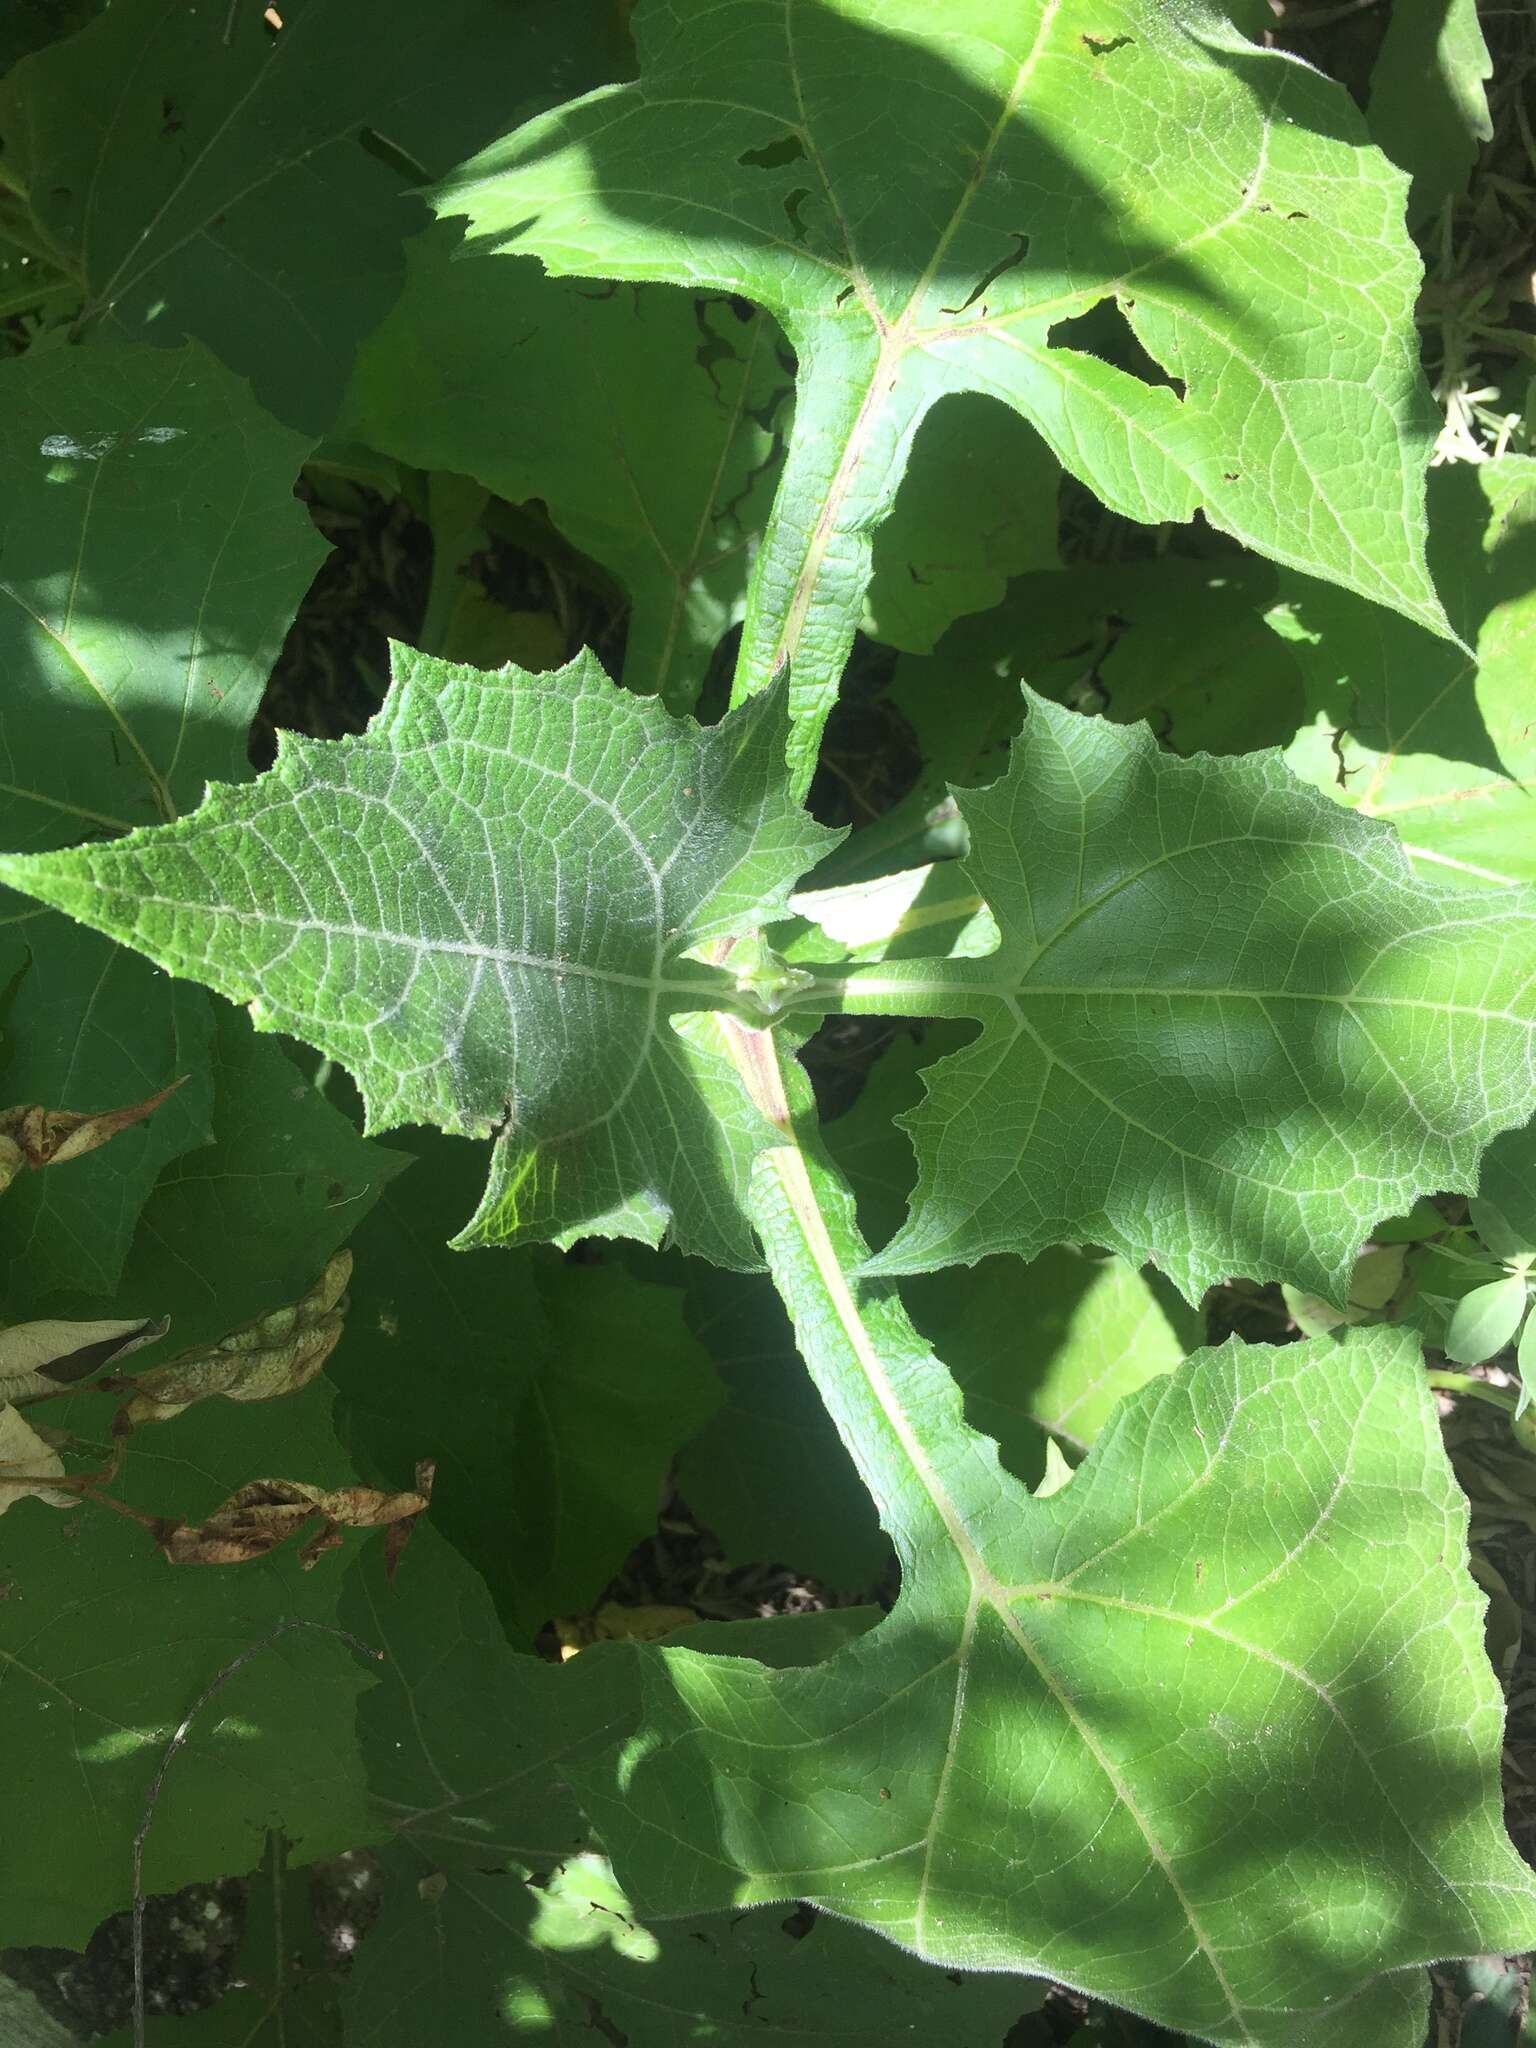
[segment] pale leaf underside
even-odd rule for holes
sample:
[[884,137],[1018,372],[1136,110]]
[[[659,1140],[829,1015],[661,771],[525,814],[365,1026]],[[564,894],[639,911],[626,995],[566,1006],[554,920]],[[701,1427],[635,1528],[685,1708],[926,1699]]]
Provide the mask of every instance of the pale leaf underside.
[[782,914],[796,879],[835,838],[791,803],[784,783],[782,698],[770,697],[705,730],[612,686],[589,655],[554,675],[488,674],[397,649],[395,689],[365,736],[335,743],[284,738],[275,769],[247,788],[217,788],[193,817],[108,844],[0,864],[3,877],[232,999],[250,1003],[259,1027],[302,1036],[345,1064],[361,1085],[373,1132],[415,1120],[474,1137],[497,1133],[488,1188],[466,1242],[492,1242],[606,1231],[658,1240],[671,1217],[683,1242],[731,1266],[757,1262],[742,1210],[742,1173],[763,1131],[705,1032],[674,1027],[673,1013],[731,1004],[731,978],[692,955]]

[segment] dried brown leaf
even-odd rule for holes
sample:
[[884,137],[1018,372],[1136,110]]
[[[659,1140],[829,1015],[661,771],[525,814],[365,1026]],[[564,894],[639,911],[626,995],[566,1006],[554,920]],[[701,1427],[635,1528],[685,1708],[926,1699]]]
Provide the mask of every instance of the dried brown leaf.
[[181,1077],[153,1095],[135,1103],[108,1110],[86,1113],[47,1109],[39,1104],[22,1105],[0,1112],[0,1191],[7,1187],[23,1166],[33,1169],[65,1163],[100,1147],[124,1130],[148,1118],[187,1078]]
[[155,1526],[155,1535],[166,1557],[174,1563],[234,1564],[264,1556],[312,1520],[320,1524],[301,1549],[301,1563],[309,1569],[323,1552],[340,1543],[340,1529],[407,1526],[430,1505],[430,1472],[427,1468],[428,1483],[424,1490],[393,1492],[358,1486],[330,1490],[284,1479],[259,1479],[242,1486],[200,1523],[162,1521]]
[[196,1401],[213,1397],[243,1402],[268,1400],[298,1391],[319,1373],[342,1333],[346,1306],[345,1291],[352,1269],[351,1253],[342,1250],[332,1257],[318,1281],[299,1302],[274,1310],[209,1346],[196,1348],[144,1373],[112,1383],[131,1394],[125,1414],[132,1425],[168,1420]]

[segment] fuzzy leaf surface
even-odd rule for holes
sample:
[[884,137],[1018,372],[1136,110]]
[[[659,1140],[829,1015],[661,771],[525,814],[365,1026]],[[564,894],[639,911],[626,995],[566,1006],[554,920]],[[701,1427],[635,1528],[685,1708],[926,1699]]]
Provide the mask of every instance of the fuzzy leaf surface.
[[1425,1958],[1525,1943],[1536,1928],[1536,1884],[1503,1833],[1498,1778],[1503,1703],[1481,1647],[1481,1599],[1466,1572],[1466,1517],[1411,1338],[1382,1329],[1273,1350],[1233,1343],[1201,1354],[1122,1401],[1079,1471],[1048,1498],[1031,1497],[962,1420],[958,1391],[884,1284],[850,1280],[862,1250],[846,1191],[789,1144],[760,1157],[753,1208],[806,1359],[898,1547],[905,1590],[887,1619],[807,1674],[662,1648],[647,1663],[642,1727],[609,1755],[565,1768],[639,1910],[684,1913],[799,1896],[877,1929],[938,1964],[1038,1972],[1233,2048],[1414,2048],[1423,2035]]
[[1478,1156],[1493,1137],[1526,1115],[1536,1076],[1536,900],[1524,889],[1470,895],[1421,883],[1389,829],[1342,812],[1292,778],[1277,754],[1182,761],[1160,752],[1148,732],[1065,711],[1027,693],[1030,711],[1003,778],[986,790],[957,792],[972,844],[964,866],[1002,929],[998,951],[982,960],[894,961],[846,971],[843,1008],[974,1016],[984,1024],[977,1042],[929,1069],[927,1101],[908,1119],[921,1167],[910,1218],[873,1267],[894,1274],[1011,1250],[1025,1257],[1060,1241],[1095,1243],[1164,1269],[1190,1299],[1229,1275],[1286,1279],[1341,1302],[1355,1253],[1373,1223],[1437,1189],[1475,1191]]
[[757,1263],[740,1195],[746,1165],[768,1126],[742,1098],[704,1020],[674,1026],[673,1013],[731,1005],[732,978],[685,955],[781,916],[796,879],[835,838],[791,802],[783,760],[785,706],[778,692],[705,730],[612,686],[589,655],[550,676],[459,668],[397,648],[395,689],[364,736],[328,743],[284,737],[274,768],[248,788],[217,788],[191,819],[71,853],[0,862],[0,876],[147,953],[158,965],[252,1004],[258,1027],[300,1035],[346,1066],[361,1086],[372,1132],[415,1121],[476,1138],[497,1133],[488,1186],[463,1243],[620,1233],[656,1243],[671,1220],[684,1245],[731,1266]]
[[[539,257],[552,272],[715,286],[763,305],[783,324],[800,361],[797,412],[779,496],[754,579],[736,685],[745,694],[791,662],[800,768],[807,770],[870,580],[870,534],[890,510],[921,418],[946,393],[987,392],[1023,415],[1107,505],[1138,520],[1188,521],[1197,511],[1256,549],[1343,583],[1440,631],[1445,624],[1423,564],[1422,473],[1431,421],[1415,360],[1412,315],[1419,265],[1400,222],[1404,178],[1370,147],[1341,90],[1293,60],[1257,50],[1214,13],[1175,14],[1130,0],[1088,8],[1079,0],[961,0],[937,22],[929,0],[693,0],[638,9],[639,82],[600,90],[533,121],[463,167],[436,195],[440,214],[468,216],[473,240]],[[1067,324],[1109,300],[1116,306],[1120,363],[1075,344]]]

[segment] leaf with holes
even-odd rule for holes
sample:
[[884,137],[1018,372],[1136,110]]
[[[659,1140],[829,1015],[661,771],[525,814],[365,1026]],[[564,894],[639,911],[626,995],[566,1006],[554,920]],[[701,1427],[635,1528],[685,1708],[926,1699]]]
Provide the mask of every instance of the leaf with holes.
[[0,861],[0,878],[139,948],[161,966],[252,1005],[259,1027],[307,1037],[357,1076],[374,1133],[413,1120],[477,1138],[497,1133],[488,1184],[464,1245],[616,1233],[656,1243],[670,1223],[685,1246],[733,1267],[758,1263],[740,1200],[746,1166],[770,1129],[738,1090],[712,1021],[686,1013],[761,1005],[728,971],[698,958],[782,914],[796,879],[837,837],[808,820],[786,790],[783,693],[767,695],[706,730],[613,687],[589,655],[554,674],[484,673],[397,649],[395,689],[364,737],[330,743],[283,738],[275,768],[248,788],[217,788],[191,819],[71,853]]
[[1191,1300],[1230,1275],[1288,1280],[1341,1303],[1357,1249],[1373,1224],[1437,1190],[1475,1191],[1480,1152],[1527,1113],[1536,1079],[1536,897],[1514,889],[1472,897],[1419,882],[1389,827],[1341,811],[1291,777],[1277,754],[1183,761],[1160,752],[1146,730],[1077,716],[1026,692],[1029,713],[1001,781],[957,796],[971,839],[964,866],[1002,931],[997,951],[979,960],[896,960],[821,974],[803,1002],[854,1011],[979,1017],[980,1039],[929,1070],[927,1101],[908,1118],[921,1168],[910,1217],[872,1269],[899,1274],[1009,1250],[1027,1257],[1061,1240],[1100,1244],[1164,1269]]
[[[245,735],[288,622],[325,551],[291,489],[308,444],[255,407],[247,387],[196,346],[170,351],[103,342],[89,349],[43,350],[0,365],[0,451],[10,483],[0,521],[0,659],[8,681],[0,712],[0,847],[37,851],[168,818],[198,803],[208,778],[246,775]],[[59,1291],[112,1294],[140,1208],[162,1166],[208,1140],[211,1020],[205,999],[154,974],[134,956],[6,894],[0,902],[0,986],[18,977],[5,1019],[11,1038],[0,1074],[0,1099],[99,1107],[138,1100],[189,1077],[152,1117],[90,1158],[12,1186],[3,1287],[11,1314],[29,1314]]]
[[602,89],[528,124],[459,170],[436,197],[484,247],[536,255],[551,272],[715,286],[763,305],[781,321],[799,357],[798,405],[783,481],[753,579],[736,687],[744,695],[790,662],[796,715],[795,760],[806,777],[870,579],[870,533],[889,512],[921,419],[948,392],[986,392],[1024,415],[1066,464],[1115,510],[1148,522],[1207,518],[1248,544],[1445,630],[1423,562],[1422,472],[1433,419],[1418,372],[1412,315],[1420,268],[1400,220],[1405,179],[1373,150],[1343,91],[1294,59],[1249,45],[1217,14],[1078,0],[953,0],[938,26],[931,0],[656,0],[636,11],[640,82]]
[[[774,2040],[816,2048],[879,2048],[904,2033],[966,2045],[1000,2043],[1014,2019],[1039,2004],[1043,1987],[1007,1978],[931,1971],[860,1930],[811,1914],[735,1913],[648,1925],[632,1912],[558,1772],[634,1723],[641,1651],[600,1643],[559,1667],[510,1652],[475,1574],[425,1527],[388,1590],[375,1560],[363,1558],[352,1572],[347,1619],[358,1634],[387,1648],[387,1659],[358,1716],[363,1751],[395,1840],[384,1856],[381,1924],[362,1945],[343,1992],[349,2039],[362,2048],[394,2048],[404,2012],[421,2048],[538,2036],[578,2042],[595,2035],[645,2048]],[[730,1666],[743,1655],[773,1666],[816,1663],[870,1623],[870,1613],[845,1611],[702,1626],[689,1634]]]
[[887,1619],[808,1673],[666,1647],[645,1660],[644,1716],[629,1740],[565,1769],[642,1919],[801,1896],[944,1965],[1037,1972],[1232,2048],[1417,2048],[1424,2029],[1424,1980],[1407,1969],[1437,1955],[1523,1947],[1536,1933],[1536,1884],[1503,1833],[1498,1795],[1502,1700],[1481,1648],[1481,1599],[1466,1573],[1466,1519],[1410,1337],[1383,1329],[1274,1350],[1234,1343],[1196,1357],[1122,1401],[1079,1471],[1048,1498],[1031,1497],[962,1420],[958,1391],[883,1283],[851,1280],[862,1253],[845,1190],[789,1142],[754,1167],[754,1214],[810,1369],[898,1547],[905,1590]]

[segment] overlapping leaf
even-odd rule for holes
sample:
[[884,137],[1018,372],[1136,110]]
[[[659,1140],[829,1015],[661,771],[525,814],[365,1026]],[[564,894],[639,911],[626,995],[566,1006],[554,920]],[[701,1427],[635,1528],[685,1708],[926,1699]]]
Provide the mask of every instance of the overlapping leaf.
[[419,468],[455,471],[473,477],[514,504],[541,498],[565,538],[613,573],[632,599],[624,675],[632,687],[661,695],[672,709],[691,709],[713,648],[743,608],[751,552],[771,499],[776,411],[788,388],[772,323],[760,313],[744,321],[723,302],[701,303],[679,292],[595,289],[546,279],[534,265],[482,265],[454,261],[456,236],[438,229],[409,246],[406,290],[363,349],[338,431]]
[[[268,1826],[284,1827],[304,1861],[366,1843],[373,1831],[352,1733],[353,1706],[368,1665],[334,1634],[342,1563],[333,1557],[304,1572],[292,1547],[229,1569],[167,1565],[144,1528],[90,1503],[61,1512],[24,1500],[7,1516],[0,1624],[0,1737],[10,1758],[0,1900],[8,1941],[81,1946],[101,1917],[130,1903],[132,1844],[165,1749],[185,1715],[225,1666],[252,1652],[188,1732],[147,1838],[143,1881],[152,1893],[250,1867],[261,1855]],[[315,1484],[345,1486],[352,1478],[328,1423],[329,1399],[322,1381],[295,1398],[243,1408],[238,1428],[210,1402],[133,1441],[116,1493],[155,1513],[202,1515],[256,1472],[296,1471]],[[39,1412],[74,1435],[81,1450],[105,1453],[115,1403],[105,1397],[79,1396]]]
[[411,1133],[414,1162],[353,1239],[354,1267],[347,1341],[327,1369],[340,1394],[340,1430],[363,1475],[379,1484],[404,1484],[419,1456],[435,1459],[432,1523],[482,1573],[510,1634],[525,1645],[551,1617],[590,1609],[632,1548],[654,1530],[657,1499],[673,1452],[706,1420],[720,1397],[709,1359],[684,1325],[681,1291],[646,1281],[620,1264],[568,1263],[552,1253],[461,1255],[446,1244],[473,1205],[485,1174],[480,1148],[425,1132]]
[[1394,823],[1415,863],[1427,877],[1477,888],[1536,881],[1536,834],[1530,822],[1536,783],[1536,719],[1532,713],[1532,649],[1536,627],[1536,459],[1509,455],[1483,466],[1451,465],[1433,472],[1430,485],[1431,559],[1452,616],[1476,655],[1469,655],[1336,590],[1291,578],[1270,622],[1287,638],[1306,685],[1308,719],[1286,755],[1291,766],[1343,805]]
[[[639,9],[640,82],[601,90],[532,122],[460,170],[436,199],[486,246],[529,253],[555,272],[712,285],[756,301],[781,320],[799,356],[799,398],[784,478],[750,597],[737,689],[755,689],[789,659],[800,719],[795,756],[806,775],[868,583],[870,533],[890,509],[919,421],[946,392],[988,392],[1022,413],[1107,504],[1139,520],[1187,520],[1197,511],[1253,546],[1444,628],[1423,563],[1422,469],[1430,421],[1413,354],[1417,261],[1401,225],[1402,178],[1370,149],[1342,91],[1300,64],[1254,49],[1213,12],[1178,16],[1131,0],[1092,9],[1045,0],[1002,11],[990,0],[947,6],[940,26],[927,0],[694,0]],[[1119,362],[1077,345],[1069,323],[1113,300]]]
[[586,1232],[659,1239],[670,1220],[684,1244],[737,1267],[757,1261],[740,1202],[745,1166],[769,1128],[745,1100],[709,1031],[674,1024],[674,1013],[733,1004],[734,979],[696,956],[781,914],[796,878],[834,838],[791,803],[783,764],[784,704],[778,692],[706,730],[613,687],[587,655],[553,676],[460,669],[399,649],[392,697],[364,737],[331,743],[284,739],[274,768],[250,788],[218,788],[194,817],[102,846],[0,864],[4,877],[143,950],[160,965],[251,1004],[259,1026],[309,1038],[357,1076],[375,1132],[413,1120],[496,1140],[487,1190],[463,1242],[508,1242]]
[[168,1352],[216,1343],[233,1329],[301,1296],[333,1252],[363,1226],[373,1205],[409,1163],[403,1154],[361,1139],[352,1121],[322,1097],[283,1049],[254,1035],[247,1017],[219,1003],[214,1011],[212,1142],[176,1160],[162,1172],[141,1214],[120,1284],[119,1299],[172,1318]]
[[1371,78],[1368,119],[1373,140],[1399,165],[1413,174],[1408,218],[1416,224],[1430,221],[1446,200],[1463,192],[1480,147],[1494,134],[1486,93],[1493,66],[1474,0],[1408,0],[1392,9]]
[[[244,736],[285,628],[324,551],[291,490],[306,444],[258,410],[244,385],[196,347],[171,351],[109,344],[34,354],[0,366],[0,452],[9,479],[0,538],[0,846],[43,849],[174,816],[199,801],[207,778],[245,775]],[[210,1013],[205,999],[150,972],[142,961],[7,894],[0,903],[0,983],[17,979],[4,1018],[9,1036],[0,1099],[96,1108],[136,1101],[185,1076],[187,1082],[143,1125],[83,1162],[17,1186],[8,1198],[6,1298],[19,1316],[58,1292],[112,1293],[140,1207],[162,1165],[207,1140]]]
[[284,11],[239,5],[213,17],[173,0],[119,0],[81,33],[51,45],[17,67],[0,91],[0,122],[9,176],[27,195],[35,225],[84,294],[86,319],[145,342],[206,341],[283,418],[317,433],[329,425],[358,341],[386,310],[402,279],[401,238],[424,216],[412,190],[490,139],[512,111],[622,74],[622,47],[601,0],[567,0],[557,9],[446,0],[426,11],[407,0],[380,0],[362,33],[347,0],[312,0]]
[[1536,1928],[1536,1885],[1501,1831],[1498,1779],[1502,1702],[1482,1654],[1479,1599],[1465,1572],[1465,1517],[1410,1339],[1384,1330],[1272,1351],[1235,1344],[1198,1356],[1123,1402],[1074,1478],[1048,1499],[1031,1499],[961,1421],[957,1391],[884,1286],[847,1279],[861,1252],[846,1195],[788,1145],[758,1161],[754,1210],[810,1366],[902,1555],[906,1590],[889,1619],[808,1674],[663,1649],[648,1660],[642,1727],[606,1757],[565,1767],[638,1909],[683,1913],[799,1895],[872,1926],[937,1963],[1040,1971],[1210,2041],[1277,2048],[1415,2048],[1423,2033],[1423,1978],[1402,1972],[1431,1956],[1523,1944]]
[[1436,1189],[1474,1189],[1478,1155],[1495,1134],[1527,1116],[1536,1074],[1536,901],[1518,889],[1472,897],[1419,883],[1389,829],[1339,811],[1291,778],[1277,755],[1182,761],[1160,753],[1147,732],[1069,713],[1034,697],[1006,775],[989,789],[958,794],[972,845],[964,866],[1002,929],[998,951],[984,959],[857,966],[806,999],[861,1009],[976,1016],[985,1024],[977,1043],[930,1069],[928,1099],[910,1120],[921,1168],[911,1216],[874,1268],[902,1273],[1009,1249],[1026,1256],[1062,1240],[1101,1244],[1164,1269],[1190,1298],[1230,1274],[1288,1279],[1338,1300],[1370,1224]]
[[[476,1576],[429,1531],[421,1532],[389,1595],[366,1560],[354,1573],[348,1618],[358,1633],[389,1648],[380,1683],[361,1705],[360,1730],[381,1810],[397,1838],[386,1854],[383,1918],[360,1952],[344,1993],[349,2040],[394,2044],[404,2011],[423,2047],[539,2036],[565,2043],[618,2033],[636,2048],[676,2048],[699,2039],[743,2044],[765,2038],[837,2048],[878,2048],[900,2030],[987,2048],[1040,1999],[1040,1987],[1013,1979],[937,1973],[847,1925],[819,1918],[798,1941],[780,1913],[664,1919],[650,1926],[632,1912],[558,1772],[634,1723],[641,1651],[602,1644],[558,1668],[509,1652]],[[867,1624],[868,1617],[831,1613],[689,1631],[728,1670],[744,1655],[771,1666],[815,1663]]]

